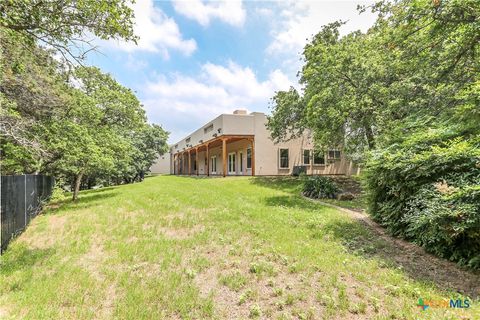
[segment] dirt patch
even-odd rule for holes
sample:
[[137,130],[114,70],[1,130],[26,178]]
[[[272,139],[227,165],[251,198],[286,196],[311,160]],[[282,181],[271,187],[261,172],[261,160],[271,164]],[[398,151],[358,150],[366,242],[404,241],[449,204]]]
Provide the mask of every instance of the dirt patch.
[[[246,254],[237,254],[239,242],[234,245],[216,246],[203,252],[196,250],[195,255],[209,261],[211,266],[194,275],[193,281],[198,288],[202,297],[213,297],[216,315],[220,318],[231,319],[244,319],[253,316],[258,311],[262,318],[277,318],[283,315],[289,317],[294,316],[300,318],[309,315],[318,318],[323,314],[324,307],[316,295],[321,289],[321,285],[318,279],[322,276],[320,272],[308,275],[303,273],[293,273],[288,270],[288,265],[276,256],[265,254],[255,255],[254,251],[247,242],[243,239],[240,244]],[[235,288],[221,282],[222,277],[227,276],[237,274],[245,278],[245,284]],[[190,266],[192,262],[187,260],[183,267]],[[268,271],[262,271],[262,265],[268,266]],[[258,271],[252,266],[259,266]]]
[[89,250],[85,255],[81,257],[78,263],[83,269],[88,271],[97,281],[104,281],[105,279],[104,275],[101,273],[100,269],[102,265],[104,260],[105,254],[103,246],[100,242],[96,241],[92,243],[92,244]]
[[[30,234],[29,232],[23,233],[20,241],[26,243],[29,247],[37,249],[46,249],[50,248],[60,239],[63,233],[68,220],[68,216],[50,215],[46,215],[41,218],[48,220],[44,223],[47,223],[48,227],[44,232],[38,232],[34,234]],[[37,221],[34,222],[37,223]]]
[[452,262],[437,257],[428,253],[422,248],[410,242],[397,238],[391,236],[386,233],[385,229],[372,220],[364,211],[360,212],[340,207],[320,201],[304,197],[307,199],[339,210],[347,214],[354,219],[366,226],[388,244],[385,248],[377,249],[376,253],[387,260],[392,261],[398,266],[402,268],[408,275],[417,280],[430,281],[436,284],[439,288],[452,290],[469,296],[475,299],[480,296],[480,274],[464,269]]
[[[78,263],[83,269],[88,271],[91,276],[100,284],[105,284],[107,280],[105,276],[101,271],[103,263],[104,263],[107,257],[101,239],[96,239],[92,244],[86,254],[81,257]],[[105,287],[103,296],[105,297],[100,300],[100,305],[96,308],[96,319],[110,319],[113,317],[113,313],[115,309],[115,302],[118,297],[118,290],[115,281],[111,280],[108,281],[113,281]]]
[[5,319],[9,317],[9,313],[7,309],[5,308],[7,307],[0,306],[0,319]]
[[191,228],[176,228],[162,227],[158,228],[158,229],[166,238],[176,240],[182,240],[190,238],[204,230],[204,227],[200,225],[196,225]]
[[98,310],[97,317],[99,319],[112,319],[115,308],[115,301],[117,298],[117,289],[115,284],[113,284],[107,287],[105,294],[105,299],[103,299],[102,303]]

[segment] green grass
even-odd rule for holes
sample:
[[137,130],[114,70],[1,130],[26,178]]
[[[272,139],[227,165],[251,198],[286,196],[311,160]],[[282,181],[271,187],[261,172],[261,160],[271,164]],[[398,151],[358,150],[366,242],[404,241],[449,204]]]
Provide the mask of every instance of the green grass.
[[0,319],[167,319],[176,318],[199,319],[218,318],[329,319],[333,318],[398,319],[432,318],[437,319],[475,318],[480,312],[478,299],[466,310],[432,308],[424,312],[415,307],[418,299],[466,298],[393,263],[382,253],[386,245],[362,225],[337,210],[307,200],[300,196],[298,183],[291,179],[242,178],[206,179],[166,176],[147,178],[143,183],[83,192],[78,203],[65,202],[60,207],[51,209],[34,219],[26,232],[13,242],[2,257],[0,275]]
[[328,203],[339,206],[344,208],[356,210],[366,210],[368,206],[366,200],[365,196],[361,195],[358,196],[358,197],[352,200],[347,200],[327,199],[318,199],[323,202]]

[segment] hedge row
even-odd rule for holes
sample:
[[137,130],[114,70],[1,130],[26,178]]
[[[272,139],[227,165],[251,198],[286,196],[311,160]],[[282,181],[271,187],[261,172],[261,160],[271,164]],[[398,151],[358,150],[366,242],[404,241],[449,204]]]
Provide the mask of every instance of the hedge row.
[[375,220],[386,228],[391,234],[408,239],[424,247],[427,251],[475,269],[480,269],[480,137],[461,134],[451,129],[440,129],[414,135],[407,140],[371,155],[367,162],[364,180],[370,206],[369,211]]

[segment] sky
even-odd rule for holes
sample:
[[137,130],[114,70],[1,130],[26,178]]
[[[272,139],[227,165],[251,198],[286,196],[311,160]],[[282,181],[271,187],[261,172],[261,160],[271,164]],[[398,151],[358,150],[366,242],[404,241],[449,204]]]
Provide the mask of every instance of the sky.
[[310,39],[326,24],[338,20],[348,21],[341,29],[343,34],[356,30],[366,31],[375,22],[375,15],[369,12],[358,14],[357,5],[368,5],[373,1],[234,1],[216,2],[199,0],[169,1],[138,0],[132,5],[135,15],[134,33],[141,39],[135,44],[111,40],[98,42],[98,51],[89,55],[87,63],[100,67],[103,71],[111,74],[123,85],[133,90],[145,108],[149,122],[159,124],[170,133],[169,144],[178,141],[222,113],[230,113],[237,109],[270,113],[270,101],[276,91],[287,90],[292,86],[299,88],[297,74],[302,65],[301,52]]

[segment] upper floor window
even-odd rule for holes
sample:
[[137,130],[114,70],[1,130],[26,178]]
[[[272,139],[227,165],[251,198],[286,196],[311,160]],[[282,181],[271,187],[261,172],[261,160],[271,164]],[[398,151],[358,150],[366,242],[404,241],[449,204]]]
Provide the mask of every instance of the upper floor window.
[[308,149],[304,149],[303,152],[303,164],[307,165],[310,164],[310,159],[311,155],[310,157],[311,151]]
[[333,149],[328,151],[328,158],[331,159],[340,159],[341,157],[341,152],[339,150]]
[[323,153],[321,152],[314,152],[313,163],[315,165],[324,165],[325,163],[325,157]]
[[204,134],[206,134],[213,130],[214,127],[213,124],[211,124],[207,126],[204,128]]
[[289,149],[279,149],[279,167],[282,168],[289,168]]
[[191,139],[189,136],[185,141],[187,144],[191,141]]

